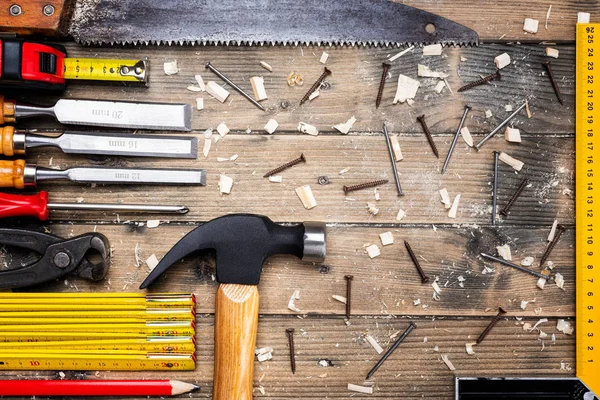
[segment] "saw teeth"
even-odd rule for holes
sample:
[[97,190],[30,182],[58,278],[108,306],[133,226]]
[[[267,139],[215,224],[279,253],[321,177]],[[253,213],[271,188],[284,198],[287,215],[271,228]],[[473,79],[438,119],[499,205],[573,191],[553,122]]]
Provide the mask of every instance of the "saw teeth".
[[290,42],[272,41],[259,41],[253,40],[241,41],[184,40],[169,41],[159,40],[135,40],[113,41],[106,42],[102,40],[96,41],[90,41],[86,40],[77,42],[85,46],[139,46],[143,45],[148,46],[183,46],[187,45],[196,46],[241,46],[248,47],[259,46],[263,47],[267,45],[284,47],[289,46],[340,47],[366,47],[399,48],[409,46],[421,47],[427,45],[440,43],[443,47],[473,47],[479,44],[478,40],[465,42],[455,41],[429,41],[416,43],[412,42],[370,41],[357,41],[353,40],[343,41],[328,41],[324,42],[306,41],[294,41]]

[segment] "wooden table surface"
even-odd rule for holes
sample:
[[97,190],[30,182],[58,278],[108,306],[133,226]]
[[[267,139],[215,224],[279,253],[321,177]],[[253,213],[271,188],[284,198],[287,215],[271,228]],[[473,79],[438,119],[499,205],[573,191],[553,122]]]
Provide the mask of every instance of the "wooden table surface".
[[[114,58],[148,57],[152,65],[149,88],[70,84],[64,97],[194,103],[196,97],[204,97],[205,110],[193,112],[193,134],[203,143],[202,131],[224,122],[233,130],[196,161],[66,155],[50,150],[32,150],[26,159],[41,166],[67,167],[76,165],[205,168],[208,172],[207,187],[145,186],[90,186],[65,183],[43,183],[38,189],[48,190],[52,202],[112,202],[189,205],[188,215],[162,217],[160,226],[152,230],[138,224],[157,217],[128,214],[55,212],[44,229],[66,237],[94,230],[106,234],[113,246],[113,264],[105,282],[94,284],[70,278],[42,286],[43,291],[135,291],[149,272],[145,265],[136,266],[134,247],[139,246],[142,261],[154,253],[159,259],[185,234],[199,224],[227,213],[247,212],[267,215],[277,222],[326,221],[328,228],[328,254],[324,265],[306,265],[291,257],[272,257],[265,263],[259,288],[261,295],[257,347],[272,346],[274,359],[255,365],[255,397],[272,399],[423,398],[451,399],[455,376],[574,376],[574,336],[556,331],[556,320],[567,318],[574,326],[575,284],[574,229],[574,29],[578,10],[598,15],[598,1],[518,1],[416,0],[403,2],[437,13],[478,30],[482,43],[479,47],[444,48],[442,56],[423,57],[419,47],[393,62],[380,109],[374,106],[383,61],[400,49],[321,47],[175,47],[83,48],[68,43],[69,55]],[[198,299],[197,368],[192,373],[89,372],[90,378],[169,378],[195,382],[202,388],[190,397],[210,398],[213,372],[214,261],[200,254],[170,269],[151,290],[195,293]],[[569,228],[549,258],[565,279],[564,290],[551,283],[543,290],[536,288],[536,278],[502,266],[484,263],[478,255],[509,243],[515,262],[533,255],[536,270],[554,219]],[[224,105],[207,95],[188,91],[196,73],[221,83],[203,67],[207,60],[250,91],[249,77],[263,75],[269,99],[263,102],[268,112],[260,111],[234,91]],[[478,151],[459,140],[447,174],[441,175],[441,167],[466,103],[474,107],[465,123],[477,142],[509,114],[504,105],[518,106],[527,97],[533,116],[520,113],[510,124],[522,131],[521,144],[508,143],[501,132]],[[526,163],[520,173],[500,164],[499,207],[503,206],[524,176],[532,180],[508,218],[494,227],[490,225],[493,150],[501,150]],[[392,105],[398,73],[417,78],[417,63],[447,73],[451,90],[435,93],[436,78],[418,78],[421,85],[413,105]],[[385,349],[391,344],[390,335],[407,327],[410,319],[419,326],[367,383],[363,378],[380,357],[365,339],[368,333]],[[398,165],[405,195],[398,198],[381,126],[383,121],[398,138],[405,158]],[[502,81],[458,94],[459,86],[495,71],[494,57],[507,51],[513,62],[502,71]],[[318,61],[323,50],[329,53],[328,67],[333,71],[319,97],[300,107],[299,100],[324,68]],[[428,274],[439,282],[441,294],[434,300],[432,285],[421,283],[401,241],[409,240]],[[561,53],[551,62],[565,100],[561,107],[542,67],[548,42]],[[470,356],[465,353],[465,343],[474,341],[501,305],[509,313]],[[308,162],[282,173],[283,183],[272,183],[261,176],[268,170],[304,153]],[[343,195],[342,185],[387,178],[391,182],[379,188],[381,200],[376,202],[373,189]],[[351,324],[344,324],[344,306],[330,296],[345,295],[346,274],[354,275]],[[449,218],[437,192],[442,188],[461,197],[456,220]],[[291,374],[285,328],[296,328],[297,373]],[[310,184],[318,203],[311,211],[304,208],[293,189]],[[425,114],[441,156],[435,158],[415,117]],[[231,195],[220,195],[217,185],[220,173],[235,179]],[[541,341],[538,331],[525,332],[521,325],[549,318],[540,328],[550,337]],[[525,17],[540,19],[540,31],[534,35],[521,31]],[[294,70],[304,76],[304,87],[288,87],[285,77]],[[347,136],[331,128],[355,115],[357,121]],[[295,129],[300,121],[317,126],[320,136],[303,135]],[[347,391],[348,383],[375,387],[372,396]],[[177,59],[180,73],[170,76],[163,74],[162,63]],[[382,255],[371,260],[364,251],[365,244],[379,244]],[[287,309],[293,290],[300,290],[299,313]],[[280,123],[276,133],[268,136],[262,128],[271,117]],[[396,243],[382,247],[378,234],[391,230]],[[22,126],[57,127],[51,120],[31,120]],[[23,373],[18,376],[55,377],[55,372]],[[440,358],[446,354],[457,369],[451,372]],[[374,203],[381,210],[374,217],[367,210],[367,203]],[[34,96],[22,99],[52,103],[53,98]],[[332,183],[320,186],[316,178],[327,175]],[[273,65],[272,74],[259,66],[261,60]],[[218,162],[216,158],[236,155],[237,161]],[[407,211],[403,221],[395,220],[399,209]],[[549,5],[553,5],[546,30],[544,24]],[[330,360],[329,367],[319,366],[319,360]],[[523,300],[531,301],[524,311],[520,306]]]

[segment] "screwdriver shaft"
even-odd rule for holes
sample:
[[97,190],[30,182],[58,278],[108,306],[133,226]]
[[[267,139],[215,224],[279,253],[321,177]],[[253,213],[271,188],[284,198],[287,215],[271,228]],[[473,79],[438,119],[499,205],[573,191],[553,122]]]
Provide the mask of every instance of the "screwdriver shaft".
[[48,208],[54,210],[81,210],[104,211],[119,211],[140,212],[163,213],[168,213],[185,214],[190,210],[187,207],[179,205],[155,205],[133,204],[105,204],[83,203],[48,203]]

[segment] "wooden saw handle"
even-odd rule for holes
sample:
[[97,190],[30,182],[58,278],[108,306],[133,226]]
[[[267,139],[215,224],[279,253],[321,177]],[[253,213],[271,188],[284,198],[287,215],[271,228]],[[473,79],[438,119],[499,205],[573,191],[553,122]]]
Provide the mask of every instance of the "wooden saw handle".
[[254,355],[256,340],[258,320],[259,297],[257,285],[220,284],[217,292],[215,318],[215,354],[213,394],[213,400],[252,400]]
[[11,32],[23,35],[35,33],[54,36],[64,34],[69,21],[71,17],[75,1],[71,0],[9,0],[1,2],[0,11],[0,26],[3,32]]

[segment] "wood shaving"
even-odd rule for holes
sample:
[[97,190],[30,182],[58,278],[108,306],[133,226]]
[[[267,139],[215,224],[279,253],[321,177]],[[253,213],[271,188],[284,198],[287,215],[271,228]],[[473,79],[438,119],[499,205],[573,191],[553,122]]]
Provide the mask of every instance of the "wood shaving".
[[212,140],[210,139],[205,139],[203,149],[203,154],[205,158],[208,156],[212,144]]
[[448,216],[450,218],[456,218],[457,213],[460,199],[461,195],[459,194],[457,194],[449,211]]
[[547,280],[544,278],[539,278],[536,285],[537,285],[538,288],[543,290],[545,286]]
[[507,127],[506,126],[505,133],[505,140],[508,142],[521,143],[521,139],[520,130],[515,128]]
[[365,339],[367,340],[376,351],[379,355],[380,354],[383,352],[383,349],[373,337],[369,335],[366,335]]
[[255,76],[250,78],[250,81],[254,96],[257,102],[258,101],[262,101],[268,98],[265,87],[264,86],[264,78],[261,76]]
[[160,225],[160,220],[148,220],[146,224],[147,228],[151,229],[156,228]]
[[206,139],[210,139],[212,137],[213,133],[212,129],[206,129],[203,133],[203,137]]
[[508,244],[504,244],[506,245],[498,246],[496,248],[499,256],[508,261],[512,261],[512,258],[510,246]]
[[380,195],[379,190],[378,188],[374,188],[374,196],[376,201],[380,201]]
[[397,214],[396,219],[397,221],[401,221],[406,216],[406,212],[404,210],[400,209]]
[[554,279],[555,283],[559,288],[564,290],[564,278],[561,274],[557,272],[555,275]]
[[503,152],[501,152],[499,156],[499,160],[502,161],[512,167],[514,170],[519,171],[523,168],[524,164],[523,162],[514,158]]
[[346,122],[338,124],[333,126],[333,128],[337,130],[343,134],[348,134],[350,130],[354,124],[357,120],[355,116],[351,116]]
[[400,161],[404,158],[403,157],[401,149],[397,135],[390,135],[390,141],[392,146],[395,162]]
[[547,241],[550,242],[554,239],[556,232],[558,224],[558,221],[559,220],[555,219],[551,228],[551,230],[548,236]]
[[271,347],[262,347],[264,348],[259,348],[255,349],[255,356],[256,354],[258,362],[262,362],[273,359],[272,358],[273,348]]
[[237,154],[235,154],[230,157],[230,161],[234,161],[238,159],[237,158],[240,156]]
[[558,58],[559,56],[559,50],[552,48],[548,47],[545,49],[546,55],[546,56],[554,58]]
[[346,297],[341,296],[337,295],[332,295],[332,298],[335,300],[344,304],[346,304],[347,300]]
[[393,62],[394,61],[405,54],[414,49],[414,45],[408,48],[403,50],[395,55],[390,57],[388,60],[389,62]]
[[151,271],[157,266],[159,262],[155,254],[153,254],[145,260],[145,262],[149,270],[150,271]]
[[524,21],[523,28],[524,31],[530,33],[534,34],[538,32],[539,22],[539,20],[532,19],[527,17]]
[[196,109],[199,110],[203,110],[204,108],[204,99],[202,98],[196,98]]
[[431,44],[433,45],[429,45],[423,46],[423,56],[438,56],[442,54],[442,45],[440,44]]
[[233,178],[226,176],[221,174],[220,177],[218,185],[220,193],[223,194],[229,194],[231,191],[233,184]]
[[225,137],[230,131],[230,130],[224,122],[223,122],[219,124],[216,129],[219,134],[221,137]]
[[349,166],[348,168],[345,168],[339,171],[339,175],[343,175],[344,174],[350,170]]
[[381,253],[379,247],[375,244],[369,246],[365,249],[369,257],[372,259],[380,255]]
[[456,369],[452,363],[449,359],[449,356],[446,354],[442,354],[441,357],[442,360],[446,365],[450,371],[455,371]]
[[297,127],[297,130],[303,133],[308,134],[314,136],[318,135],[319,133],[318,129],[314,126],[303,122],[300,122]]
[[173,75],[178,73],[179,71],[177,63],[177,59],[173,61],[165,62],[163,65],[163,69],[165,74],[168,75]]
[[260,65],[265,69],[271,72],[273,71],[273,69],[271,65],[263,61],[260,61]]
[[373,203],[367,203],[367,210],[370,214],[374,216],[378,214],[379,212],[379,208]]
[[466,343],[465,346],[466,353],[469,355],[475,355],[475,352],[473,348],[476,344],[476,342],[471,342],[473,343]]
[[485,116],[486,120],[487,118],[491,118],[493,115],[491,111],[491,109],[490,111],[489,109],[485,111]]
[[528,257],[524,257],[521,261],[521,265],[527,267],[533,265],[534,261],[534,257],[530,256],[526,256]]
[[404,75],[400,74],[398,78],[397,90],[392,104],[397,104],[398,102],[403,103],[410,99],[414,99],[415,96],[420,85],[419,81],[416,80]]
[[549,321],[548,320],[547,318],[542,318],[538,320],[535,325],[532,326],[529,330],[530,332],[536,329],[537,329],[538,326]]
[[311,101],[317,97],[320,96],[320,90],[316,90],[310,94],[308,100]]
[[295,301],[300,299],[300,292],[299,290],[295,290],[292,294],[288,303],[288,309],[295,312],[300,312],[302,311],[295,306]]
[[313,195],[310,185],[305,185],[294,189],[297,195],[301,201],[305,209],[311,209],[317,206],[317,203],[315,198]]
[[439,94],[440,94],[445,86],[446,85],[444,81],[441,81],[435,86],[434,91],[437,92]]
[[472,147],[474,146],[474,142],[471,134],[468,128],[467,127],[463,127],[460,132],[462,138],[468,146]]
[[421,77],[440,78],[441,79],[447,78],[449,75],[443,72],[432,71],[429,67],[424,65],[418,64],[418,69],[417,74],[420,78]]
[[186,88],[188,91],[195,92],[200,92],[202,91],[201,88],[200,88],[196,86],[191,85]]
[[438,284],[437,281],[434,281],[431,285],[437,295],[441,294],[441,289]]
[[282,181],[282,176],[269,176],[268,178],[270,182],[277,183],[281,183]]
[[583,23],[587,24],[590,23],[590,13],[584,12],[578,12],[577,15],[577,23]]
[[507,104],[506,106],[505,104],[505,111],[508,112],[512,112],[513,110],[513,106],[511,104]]
[[140,246],[137,242],[134,248],[134,254],[135,266],[138,267],[141,265],[140,252]]
[[527,115],[529,119],[532,118],[532,114],[530,109],[529,106],[527,99],[525,102],[526,107],[525,105],[525,107]]
[[373,394],[373,388],[371,387],[355,385],[355,384],[348,383],[347,389],[350,391],[366,394]]
[[287,80],[287,82],[289,86],[293,86],[297,85],[298,86],[302,86],[303,84],[303,77],[299,74],[293,71],[288,75]]
[[272,134],[275,132],[278,127],[278,122],[274,119],[269,119],[269,121],[267,123],[264,127],[264,129],[267,133]]
[[559,319],[557,322],[556,329],[561,332],[562,332],[567,335],[572,335],[574,331],[574,329],[569,322],[568,322],[563,319]]
[[451,201],[448,192],[446,188],[443,188],[439,190],[439,192],[441,197],[441,201],[444,205],[446,209],[448,209],[452,206]]
[[545,21],[545,28],[547,31],[548,27],[548,22],[550,17],[552,6],[553,5],[550,5],[547,11]]
[[390,245],[394,243],[394,240],[392,232],[388,231],[380,234],[380,239],[383,246]]
[[205,87],[206,88],[206,92],[214,98],[222,103],[224,103],[230,94],[229,91],[228,91],[214,81],[208,81]]
[[201,90],[202,91],[206,91],[206,86],[202,77],[198,74],[197,74],[194,76],[197,83]]
[[323,52],[319,60],[320,63],[322,64],[326,64],[328,60],[329,56],[330,55],[326,52]]
[[494,62],[496,66],[497,69],[502,69],[507,66],[511,64],[511,59],[509,55],[506,53],[504,53],[499,55],[494,58]]

